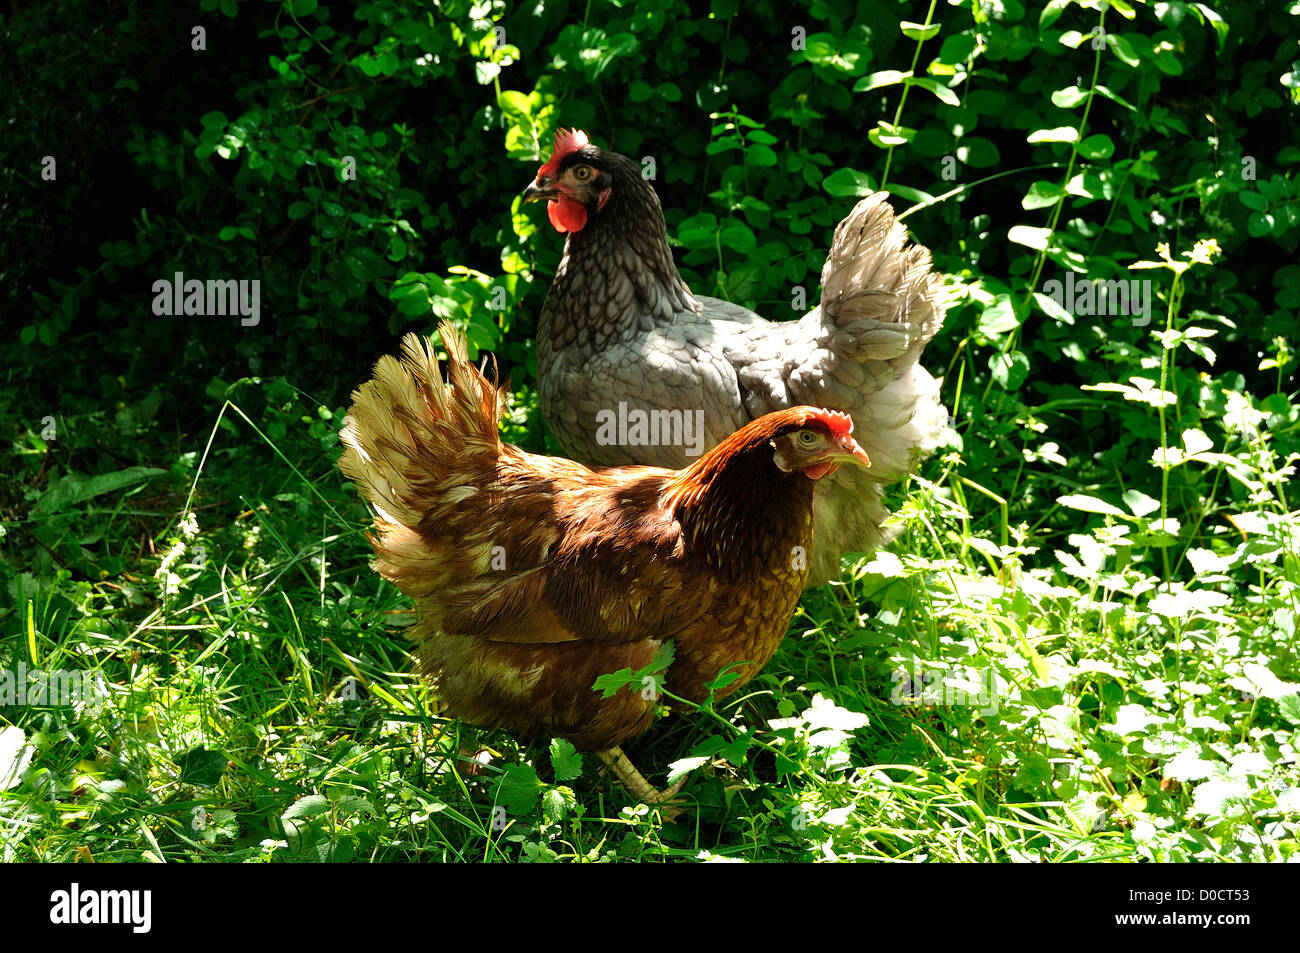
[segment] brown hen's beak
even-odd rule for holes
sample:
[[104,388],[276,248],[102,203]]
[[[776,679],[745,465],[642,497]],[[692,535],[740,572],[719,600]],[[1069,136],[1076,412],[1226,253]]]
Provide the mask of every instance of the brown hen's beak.
[[554,188],[549,187],[549,180],[541,181],[540,177],[534,179],[525,189],[522,194],[522,198],[524,202],[536,201],[551,198],[557,194]]
[[867,468],[871,467],[871,462],[865,451],[850,437],[846,437],[839,442],[840,452],[833,454],[831,459],[838,463],[854,463]]

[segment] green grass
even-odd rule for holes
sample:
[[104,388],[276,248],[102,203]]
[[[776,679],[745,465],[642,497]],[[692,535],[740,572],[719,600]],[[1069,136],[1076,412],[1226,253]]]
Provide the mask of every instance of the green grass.
[[[1199,526],[1192,544],[1171,547],[1154,522],[1160,503],[1140,494],[1109,504],[1105,487],[1067,494],[1035,523],[1009,525],[1000,494],[965,477],[958,453],[935,458],[893,500],[907,531],[893,550],[846,565],[843,583],[807,594],[776,657],[739,697],[698,711],[680,702],[627,752],[656,785],[672,770],[692,770],[678,820],[637,804],[567,743],[531,747],[442,717],[428,687],[413,675],[402,631],[413,619],[403,596],[368,570],[367,515],[333,465],[339,414],[276,382],[239,388],[260,410],[225,407],[209,441],[144,440],[163,464],[90,479],[46,468],[61,439],[81,456],[120,425],[90,414],[50,441],[30,432],[11,457],[28,500],[25,516],[6,523],[8,590],[0,668],[86,671],[105,691],[89,705],[0,707],[0,817],[4,860],[195,861],[443,861],[750,860],[1012,861],[1285,860],[1295,853],[1300,806],[1293,731],[1300,722],[1295,655],[1300,524],[1260,419],[1218,458],[1184,463],[1222,471],[1212,485],[1255,487],[1245,506],[1209,498],[1181,524]],[[1200,573],[1162,579],[1165,549]]]

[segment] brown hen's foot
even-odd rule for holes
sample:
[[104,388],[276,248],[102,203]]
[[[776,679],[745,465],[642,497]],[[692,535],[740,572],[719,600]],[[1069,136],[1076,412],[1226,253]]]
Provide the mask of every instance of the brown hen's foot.
[[669,787],[661,791],[652,787],[631,762],[619,747],[614,747],[596,752],[597,757],[611,769],[620,782],[631,795],[647,805],[663,804],[677,795],[687,780],[686,775]]

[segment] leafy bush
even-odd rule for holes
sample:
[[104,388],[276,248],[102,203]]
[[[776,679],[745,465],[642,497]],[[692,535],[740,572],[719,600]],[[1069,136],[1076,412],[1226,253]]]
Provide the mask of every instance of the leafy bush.
[[[67,0],[7,13],[0,68],[10,80],[0,166],[0,305],[13,336],[0,395],[11,429],[3,457],[0,664],[87,665],[110,686],[107,712],[1,708],[29,757],[0,787],[39,833],[14,851],[24,857],[68,855],[62,824],[76,812],[97,849],[117,856],[484,857],[605,860],[645,856],[1276,859],[1296,850],[1296,600],[1300,522],[1286,486],[1300,452],[1296,375],[1300,304],[1300,5],[1075,0],[932,6],[921,24],[888,3],[714,0],[707,15],[682,0],[318,4],[317,0],[204,0],[187,8],[145,0],[104,7]],[[427,690],[404,672],[401,599],[366,571],[365,515],[331,465],[347,394],[402,334],[450,319],[498,358],[514,389],[506,436],[531,449],[550,447],[536,404],[535,324],[563,241],[518,199],[563,124],[651,170],[690,285],[785,320],[813,301],[831,232],[859,195],[885,187],[952,286],[947,325],[926,353],[955,421],[951,442],[893,502],[911,528],[905,545],[847,568],[845,585],[810,596],[750,702],[659,726],[632,754],[662,768],[710,765],[694,788],[706,831],[691,838],[639,808],[603,819],[602,792],[576,751],[516,752],[509,739],[429,722]],[[160,314],[154,284],[174,277],[259,282],[259,318]],[[477,745],[507,763],[484,783],[463,760]],[[165,817],[157,844],[141,840],[133,816]],[[951,702],[988,689],[998,709]],[[235,766],[211,774],[218,746]]]

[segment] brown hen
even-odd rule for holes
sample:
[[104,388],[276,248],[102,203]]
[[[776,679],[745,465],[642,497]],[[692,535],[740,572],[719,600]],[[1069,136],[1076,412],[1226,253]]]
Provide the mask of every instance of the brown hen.
[[375,569],[414,600],[420,618],[410,631],[421,667],[432,679],[451,713],[475,724],[508,730],[522,738],[562,737],[598,753],[636,797],[660,800],[617,747],[650,726],[657,702],[638,691],[623,689],[607,698],[593,688],[598,676],[626,668],[644,669],[668,640],[675,640],[675,657],[664,678],[669,693],[697,701],[708,696],[707,683],[733,665],[740,676],[714,696],[732,693],[765,666],[783,637],[805,581],[812,538],[814,484],[844,463],[870,466],[846,415],[805,406],[778,411],[746,425],[682,471],[649,467],[591,468],[564,459],[535,455],[501,442],[497,430],[505,395],[467,360],[464,337],[445,324],[439,330],[449,355],[445,382],[430,343],[408,334],[401,361],[387,355],[377,363],[373,379],[356,389],[342,436],[346,449],[339,466],[374,508]]

